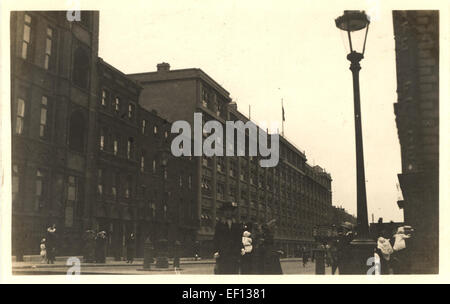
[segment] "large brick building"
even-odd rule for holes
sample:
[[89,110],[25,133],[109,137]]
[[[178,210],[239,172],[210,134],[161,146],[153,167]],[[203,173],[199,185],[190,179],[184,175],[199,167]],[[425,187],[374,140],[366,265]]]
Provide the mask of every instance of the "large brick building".
[[[72,244],[79,244],[82,230],[86,228],[91,217],[90,203],[95,183],[94,174],[95,160],[93,156],[97,148],[95,132],[87,132],[96,128],[96,110],[98,86],[96,76],[98,45],[98,24],[99,20],[97,12],[82,12],[80,22],[68,23],[65,12],[11,12],[11,112],[12,134],[12,205],[13,215],[12,219],[13,251],[20,249],[26,253],[38,252],[39,241],[48,225],[57,223],[61,240],[70,239]],[[62,252],[73,251],[67,248],[60,248]]]
[[[241,222],[263,223],[273,218],[278,219],[278,227],[275,238],[278,245],[288,254],[292,254],[303,245],[313,243],[312,231],[314,226],[329,223],[329,214],[331,206],[331,176],[318,166],[312,167],[306,163],[306,155],[284,137],[280,136],[280,160],[277,166],[272,168],[260,168],[258,156],[217,156],[196,158],[193,173],[197,187],[190,197],[196,202],[200,225],[197,237],[206,253],[210,254],[215,224],[222,216],[217,208],[227,201],[235,201],[238,206],[238,217]],[[140,105],[147,109],[157,109],[158,113],[172,121],[184,120],[193,125],[194,113],[201,113],[204,121],[216,120],[224,125],[226,121],[241,121],[245,124],[249,119],[237,110],[237,105],[231,99],[228,92],[209,76],[200,69],[191,69],[171,70],[169,63],[162,63],[157,65],[157,71],[127,75],[144,86],[140,96]],[[246,133],[246,144],[249,139]]]
[[162,238],[184,239],[188,244],[197,224],[192,202],[185,200],[191,190],[190,161],[184,158],[170,159],[165,170],[161,164],[161,149],[169,147],[171,138],[169,122],[157,115],[155,111],[147,111],[138,106],[140,85],[98,57],[98,34],[99,12],[81,12],[81,22],[68,22],[65,12],[12,12],[11,17],[11,109],[12,133],[13,253],[20,251],[29,254],[39,252],[39,242],[48,226],[55,223],[58,231],[58,254],[81,254],[83,248],[82,235],[86,229],[104,230],[108,232],[108,255],[121,256],[126,234],[136,232],[137,255],[142,254],[142,244],[148,235],[155,241]]
[[83,251],[83,234],[87,229],[106,230],[108,237],[108,255],[119,258],[123,253],[126,236],[133,231],[136,235],[137,256],[142,255],[144,240],[148,237],[154,241],[167,238],[171,247],[178,239],[183,245],[183,255],[192,255],[194,242],[198,241],[203,255],[212,255],[211,243],[215,224],[221,215],[217,208],[225,201],[238,202],[238,220],[263,223],[273,218],[278,220],[276,242],[289,254],[293,254],[301,245],[313,243],[312,227],[328,223],[331,204],[331,176],[320,167],[307,165],[305,154],[280,135],[280,162],[275,168],[259,167],[259,157],[168,157],[166,166],[163,150],[167,151],[174,136],[170,132],[171,122],[182,119],[192,123],[194,112],[202,112],[205,121],[213,119],[223,123],[227,120],[248,122],[248,118],[238,111],[228,92],[200,69],[171,70],[168,64],[159,64],[156,72],[126,75],[98,57],[99,13],[83,11],[79,22],[68,22],[65,12],[47,12],[33,11],[11,13],[11,93],[13,212],[13,253],[38,254],[39,242],[48,226],[55,223],[58,231],[58,255],[80,255]]
[[109,254],[119,256],[125,244],[126,236],[133,232],[137,236],[136,243],[138,256],[142,255],[144,241],[148,237],[155,242],[161,239],[168,239],[172,245],[177,240],[183,240],[184,248],[192,248],[197,225],[195,205],[189,198],[193,188],[192,177],[192,161],[187,158],[168,158],[166,169],[162,165],[162,156],[161,149],[168,149],[173,136],[170,132],[170,122],[158,116],[155,110],[148,111],[140,107],[139,102],[140,85],[116,69],[99,58],[98,62],[99,90],[97,106],[97,128],[98,148],[96,152],[97,166],[97,195],[94,216],[97,229],[108,231],[111,238],[110,242],[112,250],[120,250]]
[[398,202],[399,207],[404,210],[404,222],[415,229],[415,236],[408,243],[413,261],[411,272],[416,273],[437,273],[439,258],[439,11],[393,11],[393,18],[395,41],[397,76],[397,89],[398,99],[394,106],[401,150],[402,166],[402,172],[398,176],[404,200]]

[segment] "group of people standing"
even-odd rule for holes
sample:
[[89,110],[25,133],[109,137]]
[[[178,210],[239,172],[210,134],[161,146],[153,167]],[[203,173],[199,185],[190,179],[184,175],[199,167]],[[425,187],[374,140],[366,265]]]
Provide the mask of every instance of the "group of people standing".
[[84,252],[83,259],[85,263],[105,263],[106,255],[107,235],[105,231],[96,232],[90,229],[85,231],[84,238],[83,237],[84,243]]
[[221,209],[224,215],[223,219],[217,223],[214,236],[214,257],[216,261],[214,272],[216,274],[282,274],[282,270],[280,262],[281,251],[276,249],[274,242],[274,234],[276,227],[276,221],[272,220],[265,224],[252,223],[242,224],[235,221],[233,216],[237,206],[233,203],[225,203]]
[[[97,232],[90,230],[85,231],[84,238],[84,262],[89,263],[106,263],[106,258],[108,239],[106,231],[101,231]],[[134,233],[130,233],[125,240],[126,244],[126,259],[127,263],[133,263],[135,255],[135,237]],[[117,256],[121,257],[122,253],[118,253]]]
[[[402,226],[395,229],[391,234],[386,229],[378,233],[376,239],[376,246],[374,249],[374,256],[378,274],[408,274],[410,259],[406,244],[411,235],[414,230],[409,226]],[[341,274],[348,274],[347,266],[351,263],[351,243],[356,235],[353,230],[353,226],[349,223],[344,223],[338,229],[338,235],[330,241],[319,245],[320,249],[324,252],[324,257],[326,265],[331,267],[331,271],[334,276],[337,270]],[[307,263],[308,257],[303,255],[303,264]]]
[[380,268],[379,270],[380,274],[409,274],[409,264],[410,260],[409,256],[409,252],[406,247],[406,240],[410,238],[413,231],[414,231],[411,226],[400,226],[391,235],[386,231],[382,231],[377,238],[377,247],[375,251],[375,255],[379,261]]

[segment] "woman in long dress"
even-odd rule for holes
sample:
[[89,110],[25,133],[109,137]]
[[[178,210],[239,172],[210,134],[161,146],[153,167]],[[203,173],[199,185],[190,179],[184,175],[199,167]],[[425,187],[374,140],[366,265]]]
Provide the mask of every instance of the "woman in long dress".
[[283,274],[280,261],[280,256],[282,252],[280,250],[276,250],[274,243],[274,235],[276,227],[276,220],[274,219],[263,225],[263,236],[262,249],[264,265],[263,274]]

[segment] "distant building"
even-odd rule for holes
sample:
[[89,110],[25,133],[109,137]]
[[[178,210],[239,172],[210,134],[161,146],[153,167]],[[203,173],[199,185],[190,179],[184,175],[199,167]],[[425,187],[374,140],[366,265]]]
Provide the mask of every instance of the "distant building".
[[[312,167],[307,164],[305,154],[285,138],[280,135],[280,160],[278,166],[271,168],[263,168],[258,165],[259,157],[197,157],[193,173],[197,187],[188,198],[196,202],[200,224],[196,239],[201,243],[204,253],[208,255],[212,254],[212,239],[216,222],[223,216],[217,209],[223,202],[234,201],[238,203],[238,220],[242,221],[262,224],[274,218],[278,220],[278,226],[275,238],[277,245],[290,255],[303,245],[313,243],[312,230],[316,225],[328,223],[328,211],[331,204],[331,176],[318,166]],[[127,75],[144,86],[140,99],[141,106],[147,109],[155,109],[162,115],[172,121],[184,120],[193,125],[194,112],[202,113],[204,121],[215,120],[225,125],[225,121],[241,121],[246,123],[249,119],[237,110],[237,105],[231,99],[228,92],[209,76],[200,69],[191,69],[171,70],[169,63],[162,63],[157,65],[157,71]]]
[[356,225],[356,217],[348,213],[343,207],[331,206],[330,211],[330,224],[338,226],[345,222],[348,222],[353,224]]
[[439,257],[439,11],[393,11],[393,18],[395,42],[397,77],[397,89],[398,99],[394,106],[401,150],[402,166],[402,172],[398,176],[404,200],[398,202],[398,206],[404,210],[404,222],[415,229],[414,236],[407,244],[414,260],[412,273],[438,273]]

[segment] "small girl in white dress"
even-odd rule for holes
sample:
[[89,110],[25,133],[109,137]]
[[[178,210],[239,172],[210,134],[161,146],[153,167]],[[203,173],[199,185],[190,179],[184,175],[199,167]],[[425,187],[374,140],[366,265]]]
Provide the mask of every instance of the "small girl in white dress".
[[44,237],[41,241],[40,245],[40,249],[41,263],[45,263],[47,255],[46,246],[45,244],[46,240]]

